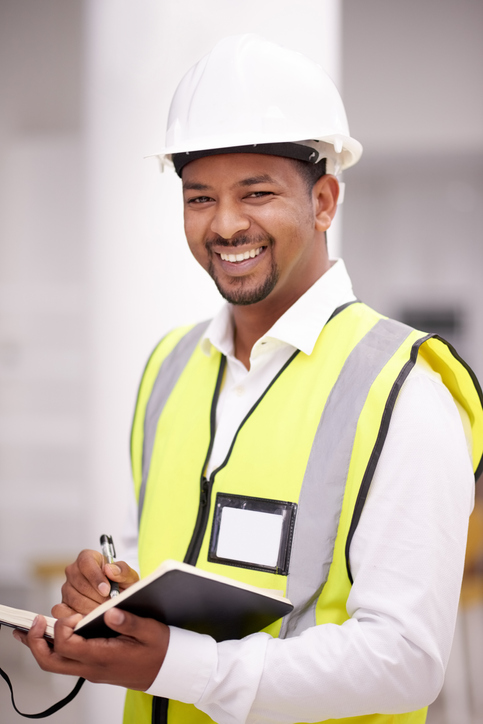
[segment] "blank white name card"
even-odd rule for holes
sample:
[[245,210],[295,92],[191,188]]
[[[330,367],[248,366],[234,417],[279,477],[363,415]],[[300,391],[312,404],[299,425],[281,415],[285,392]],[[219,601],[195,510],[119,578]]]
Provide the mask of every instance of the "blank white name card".
[[216,553],[217,557],[243,562],[252,563],[268,567],[277,567],[282,533],[283,515],[236,508],[224,507],[222,511]]

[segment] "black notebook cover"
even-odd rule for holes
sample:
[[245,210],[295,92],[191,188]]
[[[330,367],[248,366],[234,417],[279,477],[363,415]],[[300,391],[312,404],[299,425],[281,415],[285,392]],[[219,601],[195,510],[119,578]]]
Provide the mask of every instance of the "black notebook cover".
[[212,636],[215,640],[238,639],[262,629],[291,611],[294,607],[288,600],[264,590],[242,584],[222,576],[208,574],[195,567],[173,561],[165,561],[153,574],[135,584],[117,597],[98,607],[77,625],[76,632],[85,638],[108,637],[118,635],[103,622],[104,612],[114,606],[143,617],[153,618],[164,623]]

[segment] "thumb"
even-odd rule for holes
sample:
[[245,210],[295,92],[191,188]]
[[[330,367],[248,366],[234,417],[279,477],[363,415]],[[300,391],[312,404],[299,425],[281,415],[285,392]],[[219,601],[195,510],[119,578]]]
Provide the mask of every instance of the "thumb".
[[108,610],[104,615],[104,620],[107,625],[112,629],[117,632],[122,633],[129,633],[124,629],[129,628],[129,622],[126,623],[126,613],[118,608],[114,607]]
[[158,640],[160,642],[166,639],[166,646],[169,639],[169,627],[153,619],[140,617],[126,611],[121,610],[117,607],[113,607],[104,614],[105,623],[113,630],[120,634],[133,638],[142,643],[150,644],[154,641]]
[[117,561],[114,563],[106,564],[103,569],[106,576],[111,580],[121,584],[122,588],[126,588],[139,580],[139,576],[135,570],[131,568],[128,564],[122,561]]

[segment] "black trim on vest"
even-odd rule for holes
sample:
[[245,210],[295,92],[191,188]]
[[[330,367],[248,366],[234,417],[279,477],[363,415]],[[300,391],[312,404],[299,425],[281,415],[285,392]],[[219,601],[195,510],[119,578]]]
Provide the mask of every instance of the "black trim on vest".
[[216,410],[226,365],[226,357],[222,355],[221,359],[210,412],[210,440],[209,445],[202,469],[200,480],[200,495],[198,512],[191,540],[183,562],[193,565],[197,565],[196,564],[208,521],[211,497],[211,488],[210,481],[206,480],[205,473],[206,467],[213,448],[216,426]]
[[359,299],[354,299],[356,300],[353,300],[343,304],[334,310],[334,311],[327,321],[327,323],[337,316],[337,315],[348,307],[354,305],[352,304],[361,303]]
[[[353,581],[350,566],[350,545],[361,516],[373,478],[385,441],[396,402],[402,386],[416,363],[420,348],[425,342],[432,338],[436,339],[445,344],[456,359],[467,371],[474,385],[483,408],[483,394],[478,381],[473,371],[459,355],[451,344],[436,334],[429,334],[415,342],[411,349],[410,358],[403,366],[390,391],[383,413],[377,438],[361,483],[352,518],[345,549],[346,566],[349,579],[352,585]],[[475,471],[475,482],[483,471],[483,456]]]
[[154,696],[152,706],[152,715],[151,724],[166,724],[168,720],[168,713],[169,699]]
[[47,717],[57,712],[72,701],[76,696],[82,687],[85,681],[85,678],[79,678],[73,690],[64,698],[41,713],[33,714],[27,714],[20,711],[17,707],[14,698],[13,687],[7,673],[0,668],[0,675],[6,682],[10,690],[12,705],[16,712],[23,717],[33,719],[39,719]]
[[[478,379],[471,368],[460,356],[453,346],[448,342],[436,334],[434,335],[430,335],[442,342],[447,346],[452,354],[457,360],[467,371],[473,383],[478,395],[482,409],[483,407],[483,392]],[[475,475],[475,483],[483,472],[483,454],[476,468]]]

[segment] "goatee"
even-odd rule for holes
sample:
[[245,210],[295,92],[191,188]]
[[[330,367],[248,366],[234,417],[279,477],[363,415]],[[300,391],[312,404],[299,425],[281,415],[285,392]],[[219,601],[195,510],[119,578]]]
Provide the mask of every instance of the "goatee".
[[210,246],[215,244],[235,248],[244,245],[253,245],[258,244],[267,246],[269,249],[273,244],[273,238],[264,236],[253,238],[246,236],[241,236],[231,241],[221,240],[219,239],[207,242],[207,248],[210,254],[210,259],[207,271],[212,278],[221,296],[228,302],[234,305],[247,305],[254,304],[263,300],[270,294],[277,284],[279,277],[279,271],[272,257],[269,273],[260,285],[254,288],[250,288],[250,274],[245,277],[233,278],[223,286],[217,276],[213,261],[213,253]]

